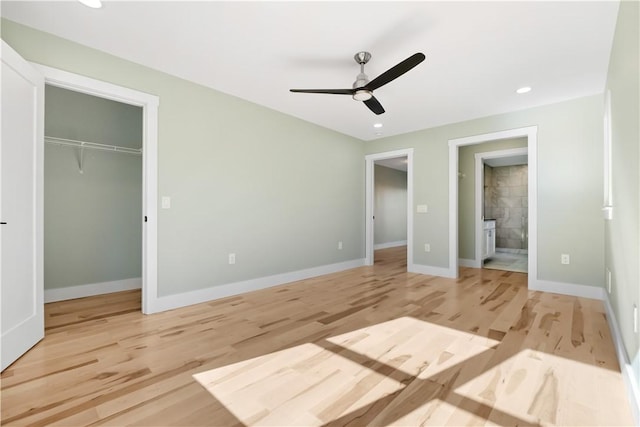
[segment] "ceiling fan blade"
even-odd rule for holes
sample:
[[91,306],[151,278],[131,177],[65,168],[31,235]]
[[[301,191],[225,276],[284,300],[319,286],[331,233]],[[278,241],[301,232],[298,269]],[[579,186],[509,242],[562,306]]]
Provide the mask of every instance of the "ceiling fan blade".
[[425,55],[422,53],[416,53],[393,67],[369,82],[365,87],[371,91],[372,91],[392,81],[410,70],[425,60]]
[[352,95],[356,91],[353,89],[290,89],[290,92],[299,93],[308,93],[329,94]]
[[373,112],[377,115],[383,114],[385,111],[381,104],[379,102],[376,98],[372,96],[371,98],[365,101],[363,101],[366,106]]

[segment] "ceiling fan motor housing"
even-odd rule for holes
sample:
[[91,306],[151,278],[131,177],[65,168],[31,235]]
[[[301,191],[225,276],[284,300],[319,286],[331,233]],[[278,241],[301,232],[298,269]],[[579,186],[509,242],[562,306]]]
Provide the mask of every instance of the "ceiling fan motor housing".
[[356,80],[353,84],[353,86],[352,86],[354,89],[364,87],[369,81],[368,77],[365,73],[361,73],[357,75]]
[[[361,72],[357,75],[356,80],[352,85],[353,89],[364,88],[369,82],[368,76],[364,72],[364,66],[371,58],[371,53],[364,51],[355,54],[354,59],[360,66]],[[356,92],[352,96],[354,100],[365,101],[371,98],[373,94],[368,90],[364,89]]]

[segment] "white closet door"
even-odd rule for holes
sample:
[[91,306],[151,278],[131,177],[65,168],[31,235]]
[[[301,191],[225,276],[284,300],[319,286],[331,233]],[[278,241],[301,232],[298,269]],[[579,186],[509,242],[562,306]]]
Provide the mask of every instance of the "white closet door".
[[1,168],[0,179],[0,218],[3,223],[0,227],[0,292],[1,318],[0,362],[2,371],[44,337],[43,294],[43,172],[44,78],[36,70],[3,41],[1,53],[1,136],[0,159]]

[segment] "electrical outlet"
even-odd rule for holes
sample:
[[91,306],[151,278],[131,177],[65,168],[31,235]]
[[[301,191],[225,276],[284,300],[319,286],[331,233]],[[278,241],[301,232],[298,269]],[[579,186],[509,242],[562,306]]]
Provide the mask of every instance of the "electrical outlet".
[[568,265],[570,264],[570,255],[568,254],[562,254],[561,257],[561,264]]
[[606,284],[608,293],[610,294],[612,289],[612,281],[611,272],[607,267],[606,272]]
[[234,253],[230,253],[228,256],[228,263],[231,265],[236,263],[236,254]]
[[430,249],[430,245],[429,243],[425,243],[424,248],[425,252],[430,252],[431,248]]
[[338,243],[338,250],[342,250],[343,248],[343,243],[344,242],[340,241]]

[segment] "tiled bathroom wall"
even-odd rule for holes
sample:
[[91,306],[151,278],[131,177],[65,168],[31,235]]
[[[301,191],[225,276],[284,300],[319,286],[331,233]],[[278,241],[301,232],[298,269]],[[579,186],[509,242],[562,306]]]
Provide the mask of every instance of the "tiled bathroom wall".
[[527,195],[528,181],[528,165],[496,167],[484,166],[484,184],[485,188],[484,207],[484,218],[496,218],[496,247],[505,249],[526,250],[528,246],[528,199]]

